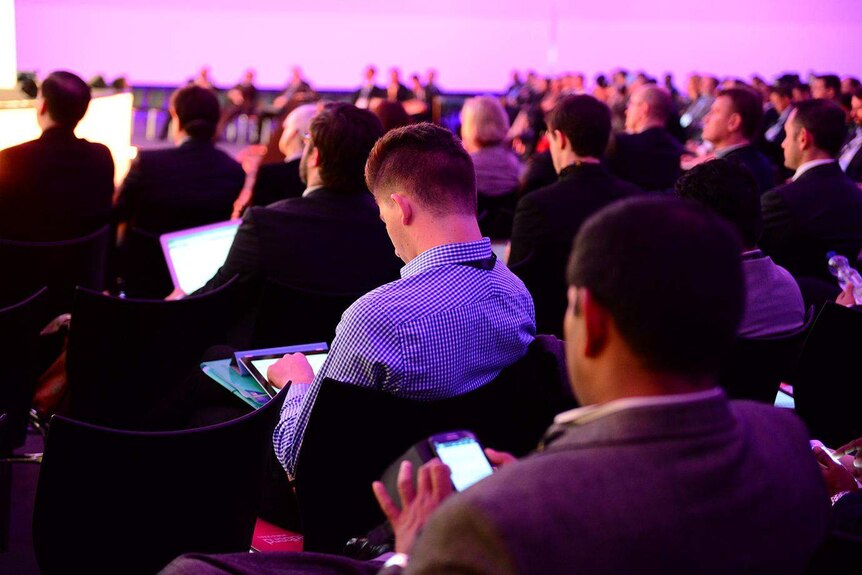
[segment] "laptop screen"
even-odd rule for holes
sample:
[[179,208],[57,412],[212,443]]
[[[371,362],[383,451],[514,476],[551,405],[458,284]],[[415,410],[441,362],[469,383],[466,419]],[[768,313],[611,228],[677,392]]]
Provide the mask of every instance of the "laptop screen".
[[174,286],[189,294],[204,286],[215,274],[225,261],[240,223],[239,219],[165,234],[160,239],[162,247]]

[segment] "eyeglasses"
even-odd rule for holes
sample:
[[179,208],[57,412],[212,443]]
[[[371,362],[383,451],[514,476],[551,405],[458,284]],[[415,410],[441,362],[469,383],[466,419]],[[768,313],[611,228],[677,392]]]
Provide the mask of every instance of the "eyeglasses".
[[302,136],[303,142],[306,143],[310,142],[312,137],[310,133],[311,132],[305,132]]

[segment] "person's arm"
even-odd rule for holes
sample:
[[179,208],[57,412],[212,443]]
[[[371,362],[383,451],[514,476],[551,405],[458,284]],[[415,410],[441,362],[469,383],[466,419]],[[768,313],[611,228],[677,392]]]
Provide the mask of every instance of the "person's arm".
[[208,282],[193,294],[196,295],[209,292],[223,285],[236,274],[240,283],[248,286],[260,275],[260,249],[257,229],[252,215],[254,210],[248,209],[245,213],[233,241],[225,262]]

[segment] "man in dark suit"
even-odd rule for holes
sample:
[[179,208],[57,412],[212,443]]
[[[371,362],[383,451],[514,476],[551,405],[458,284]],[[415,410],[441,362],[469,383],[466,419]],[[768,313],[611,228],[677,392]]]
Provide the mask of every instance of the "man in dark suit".
[[630,97],[626,112],[626,133],[615,134],[608,149],[608,166],[614,175],[637,185],[645,191],[663,191],[671,189],[680,174],[680,159],[684,151],[683,145],[666,130],[667,119],[674,113],[674,106],[670,95],[666,90],[654,84],[648,84],[635,90]]
[[377,71],[374,66],[370,65],[365,69],[365,78],[362,85],[352,96],[352,103],[357,107],[363,109],[370,109],[373,99],[378,99],[386,98],[386,91],[375,84],[375,79]]
[[225,263],[216,274],[198,293],[210,292],[236,274],[252,296],[260,290],[265,279],[272,278],[304,289],[339,293],[364,292],[397,278],[402,263],[396,258],[373,197],[367,190],[364,180],[364,165],[370,151],[383,132],[380,122],[372,113],[347,104],[332,104],[315,116],[310,125],[310,137],[306,139],[300,162],[300,174],[307,187],[301,197],[285,199],[265,207],[254,207],[246,211]]
[[857,183],[862,182],[862,88],[858,88],[853,94],[851,101],[851,115],[852,119],[855,124],[855,131],[854,135],[848,143],[843,147],[839,157],[839,163],[846,174]]
[[786,166],[796,171],[791,182],[762,195],[764,229],[760,244],[762,249],[779,265],[784,267],[796,277],[807,276],[819,277],[830,282],[834,281],[828,270],[826,254],[832,251],[854,260],[862,247],[862,190],[843,172],[835,159],[844,141],[845,127],[845,113],[833,102],[821,99],[798,102],[786,125],[787,135],[783,144]]
[[737,162],[745,166],[753,175],[758,185],[758,193],[762,194],[774,186],[774,172],[769,160],[751,144],[759,133],[763,115],[763,109],[760,95],[749,88],[731,88],[720,92],[712,104],[709,112],[704,119],[703,138],[713,144],[715,157]]
[[84,81],[70,72],[60,71],[51,74],[44,80],[36,103],[38,123],[43,132],[41,138],[0,151],[0,238],[27,241],[53,241],[70,239],[86,235],[109,222],[114,185],[114,163],[110,152],[105,146],[74,137],[74,129],[87,111],[91,96],[90,89]]
[[777,85],[770,88],[769,100],[772,106],[772,120],[768,122],[764,116],[765,128],[761,136],[757,141],[756,146],[771,162],[778,175],[775,181],[784,181],[793,175],[784,165],[784,157],[781,145],[785,136],[785,125],[792,109],[792,91],[790,87],[785,85]]
[[215,95],[210,91],[196,86],[187,86],[175,91],[170,100],[170,113],[178,128],[175,148],[139,152],[120,188],[115,209],[119,221],[155,235],[230,219],[233,203],[243,186],[245,175],[241,165],[224,152],[215,147],[213,140],[219,116],[219,105]]
[[317,106],[313,104],[305,104],[296,108],[288,114],[284,121],[282,134],[279,140],[279,149],[285,156],[284,162],[265,164],[260,166],[255,177],[251,199],[251,206],[264,206],[283,199],[301,196],[306,187],[299,174],[300,161],[305,144],[305,137],[309,129],[312,119],[317,112]]
[[558,182],[525,195],[520,201],[515,212],[508,264],[525,283],[534,297],[538,332],[560,334],[562,313],[565,308],[565,292],[564,269],[573,238],[583,222],[591,215],[608,204],[625,197],[640,193],[640,189],[611,175],[600,161],[609,139],[611,127],[611,116],[608,107],[591,96],[575,95],[561,98],[547,117],[550,150],[555,169],[559,175]]

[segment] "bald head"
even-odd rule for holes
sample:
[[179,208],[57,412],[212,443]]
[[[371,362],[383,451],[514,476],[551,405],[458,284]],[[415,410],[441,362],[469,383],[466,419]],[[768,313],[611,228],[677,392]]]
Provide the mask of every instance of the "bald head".
[[286,118],[283,125],[284,130],[279,141],[279,149],[284,154],[287,159],[291,159],[302,153],[304,144],[303,137],[309,130],[312,119],[318,112],[316,104],[307,104],[296,107]]
[[673,111],[672,99],[667,90],[654,84],[647,84],[638,88],[632,93],[626,113],[626,130],[631,133],[639,133],[650,127],[664,126]]

